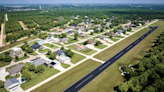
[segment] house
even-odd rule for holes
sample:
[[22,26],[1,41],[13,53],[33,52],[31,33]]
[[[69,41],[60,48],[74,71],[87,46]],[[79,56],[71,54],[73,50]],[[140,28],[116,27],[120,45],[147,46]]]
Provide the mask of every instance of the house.
[[95,46],[91,44],[88,44],[84,46],[89,49],[93,49],[94,47]]
[[13,76],[17,74],[18,73],[20,73],[21,69],[24,65],[25,64],[17,64],[17,65],[9,69],[8,70],[10,76]]
[[59,40],[61,41],[60,42],[61,44],[68,43],[69,39],[70,38],[63,38]]
[[52,34],[46,39],[50,39],[55,38],[54,35],[56,34]]
[[36,49],[34,50],[41,48],[39,47],[43,47],[41,45],[37,44],[33,45],[32,44],[31,48]]
[[65,63],[70,61],[70,57],[64,56],[62,56],[58,58],[59,61],[63,63]]
[[45,41],[43,40],[38,41],[36,42],[41,45],[45,43]]
[[19,81],[15,78],[11,78],[11,79],[6,80],[4,84],[4,88],[5,87],[7,91],[9,91],[14,88],[20,85]]
[[48,61],[44,60],[46,59],[40,58],[36,58],[38,59],[32,60],[34,61],[30,63],[35,65],[35,67],[36,67],[40,65],[45,65],[46,66]]
[[61,63],[59,61],[55,60],[51,61],[49,64],[49,66],[52,66],[54,68],[61,65]]
[[84,22],[82,22],[76,25],[80,26],[83,26],[84,24]]
[[116,35],[121,36],[123,36],[123,31],[125,31],[121,29],[117,29]]
[[22,57],[23,55],[22,49],[20,48],[13,48],[9,55],[12,57],[19,56],[17,57]]
[[57,59],[61,56],[65,56],[65,51],[61,49],[55,52],[57,55],[56,57]]
[[59,32],[64,32],[64,29],[62,29],[58,28],[58,29],[55,30]]
[[102,26],[99,24],[95,25],[93,26],[99,28]]
[[115,36],[116,34],[113,32],[108,32],[107,35],[111,36]]
[[88,33],[94,32],[95,31],[91,29],[87,31],[89,32]]
[[125,28],[130,28],[135,27],[133,28],[138,27],[134,24],[128,24],[130,25],[126,25]]
[[96,42],[92,39],[90,39],[86,42],[88,42],[88,44],[94,44]]
[[55,43],[59,43],[60,41],[60,39],[58,38],[52,38],[54,39],[50,39]]
[[80,37],[85,37],[88,36],[84,33],[80,33]]
[[103,41],[110,42],[111,40],[112,39],[106,38],[104,38]]
[[98,38],[102,39],[106,38],[106,36],[99,36]]
[[72,34],[75,32],[71,31],[67,31],[67,34],[71,35]]
[[75,49],[80,50],[85,50],[87,48],[83,45],[76,45]]

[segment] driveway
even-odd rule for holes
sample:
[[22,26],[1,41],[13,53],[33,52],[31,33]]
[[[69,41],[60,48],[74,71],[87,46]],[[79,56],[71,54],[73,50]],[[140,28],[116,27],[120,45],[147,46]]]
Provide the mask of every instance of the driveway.
[[5,81],[6,81],[5,76],[9,75],[9,73],[5,71],[7,70],[4,68],[2,69],[0,69],[0,80]]
[[62,71],[66,69],[59,65],[57,66],[54,67],[54,68],[60,71]]

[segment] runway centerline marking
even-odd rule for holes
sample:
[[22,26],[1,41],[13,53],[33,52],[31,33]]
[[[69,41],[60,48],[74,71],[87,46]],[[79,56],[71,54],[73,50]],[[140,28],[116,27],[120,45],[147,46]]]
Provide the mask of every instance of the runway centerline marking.
[[91,76],[90,76],[86,79],[80,83],[80,84],[75,87],[76,89],[78,87],[83,83],[93,76],[92,74]]

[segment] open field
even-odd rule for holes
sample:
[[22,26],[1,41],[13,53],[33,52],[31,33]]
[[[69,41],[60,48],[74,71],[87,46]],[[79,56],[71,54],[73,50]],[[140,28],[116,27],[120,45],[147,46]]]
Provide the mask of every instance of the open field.
[[101,44],[98,46],[94,46],[97,48],[102,49],[108,46],[106,45]]
[[[45,84],[32,91],[33,92],[55,92],[53,91],[57,92],[61,92],[63,91],[70,86],[75,82],[77,81],[90,72],[101,64],[101,63],[96,62],[91,60],[88,60],[86,61],[72,69],[56,78]],[[85,65],[85,69],[84,67]]]
[[60,48],[52,44],[48,43],[44,44],[43,45],[53,49]]
[[66,68],[70,67],[70,65],[62,63],[61,62],[61,66],[66,69]]
[[22,89],[26,90],[27,89],[31,87],[44,80],[50,77],[59,72],[59,71],[55,69],[53,70],[49,68],[47,68],[42,74],[38,75],[34,73],[32,73],[33,76],[31,80],[27,82],[26,82],[21,85]]
[[76,53],[73,54],[75,55],[71,58],[71,62],[74,64],[80,61],[85,58],[85,57]]
[[25,57],[21,57],[17,60],[14,60],[14,62],[16,62],[29,58],[29,56],[23,56]]
[[111,40],[115,42],[116,42],[121,39],[117,39],[113,38]]
[[47,52],[51,49],[44,49],[40,51],[37,52],[42,53]]
[[[92,81],[81,90],[80,92],[114,92],[113,87],[117,86],[122,82],[124,81],[124,76],[123,78],[120,74],[120,71],[118,69],[120,65],[124,65],[135,64],[141,60],[146,53],[146,51],[150,48],[157,37],[163,30],[164,28],[164,21],[160,21],[158,22],[157,22],[150,26],[152,26],[159,25],[160,27],[158,28],[152,33],[136,46],[121,58],[106,70]],[[107,53],[106,51],[97,55],[97,56],[101,54],[105,53],[110,56],[108,58],[101,57],[101,59],[106,60],[116,54],[111,52],[122,50],[121,49],[123,49],[125,45],[126,44],[130,43],[129,44],[146,32],[150,29],[144,28],[146,29],[144,29],[137,33],[125,40],[126,42],[126,43],[123,41],[112,47],[106,50],[109,50],[107,51],[111,50],[111,51]],[[118,46],[123,48],[119,49]],[[121,43],[123,44],[120,44]],[[100,56],[99,57],[100,59]],[[94,86],[96,87],[93,87]]]

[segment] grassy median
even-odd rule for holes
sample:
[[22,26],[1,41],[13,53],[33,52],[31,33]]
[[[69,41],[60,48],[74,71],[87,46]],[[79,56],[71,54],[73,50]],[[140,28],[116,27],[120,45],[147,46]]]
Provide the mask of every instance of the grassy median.
[[102,64],[97,62],[96,62],[92,60],[88,60],[86,61],[72,69],[61,75],[45,84],[32,91],[33,92],[61,92],[63,91],[77,81],[83,77],[94,69],[100,65]]
[[[150,49],[150,48],[157,37],[164,29],[164,21],[159,21],[151,25],[152,26],[158,25],[161,26],[152,33],[136,46],[111,66],[101,74],[87,85],[79,92],[114,92],[113,88],[116,86],[117,86],[122,82],[124,81],[124,76],[123,78],[120,74],[120,71],[118,69],[120,65],[124,65],[135,64],[139,62],[143,57],[146,53],[147,50]],[[106,60],[113,56],[128,45],[141,36],[146,32],[150,30],[146,28],[145,28],[132,36],[119,43],[103,52],[97,55],[96,57],[102,60]],[[106,56],[107,55],[109,56]]]

